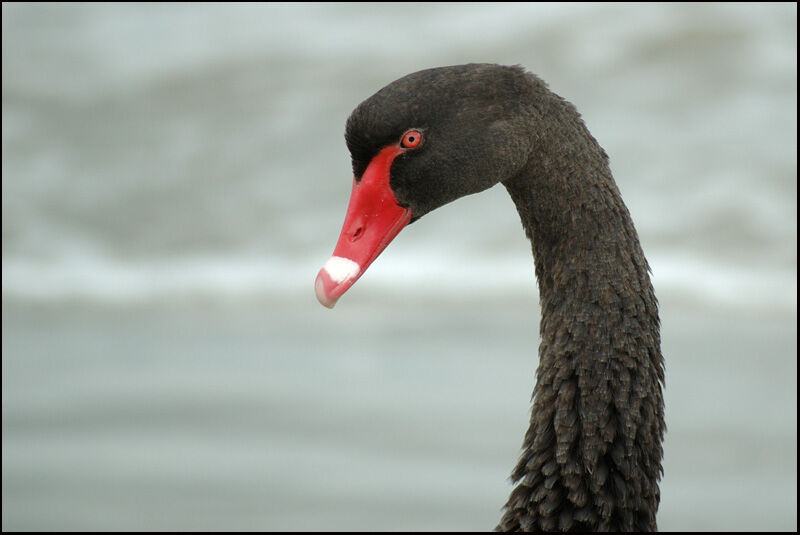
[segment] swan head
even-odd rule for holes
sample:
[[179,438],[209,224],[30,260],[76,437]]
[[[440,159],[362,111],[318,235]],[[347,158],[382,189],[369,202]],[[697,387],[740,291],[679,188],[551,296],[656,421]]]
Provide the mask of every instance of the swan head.
[[387,85],[356,107],[347,121],[345,135],[353,166],[353,187],[342,230],[332,257],[319,272],[315,284],[316,295],[323,306],[332,307],[403,228],[431,211],[460,197],[482,191],[517,174],[527,161],[531,150],[530,105],[535,79],[521,68],[487,64],[470,64],[430,69],[410,74]]

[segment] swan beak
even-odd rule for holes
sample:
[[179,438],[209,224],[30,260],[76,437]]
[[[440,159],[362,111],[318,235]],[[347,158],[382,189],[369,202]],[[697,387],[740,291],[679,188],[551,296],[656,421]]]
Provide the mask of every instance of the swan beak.
[[354,179],[351,195],[344,222],[338,241],[332,256],[318,273],[315,283],[315,292],[320,303],[332,309],[336,302],[359,278],[386,247],[408,223],[411,218],[411,209],[400,206],[390,186],[390,170],[392,161],[403,150],[395,145],[385,148],[372,159],[359,181]]

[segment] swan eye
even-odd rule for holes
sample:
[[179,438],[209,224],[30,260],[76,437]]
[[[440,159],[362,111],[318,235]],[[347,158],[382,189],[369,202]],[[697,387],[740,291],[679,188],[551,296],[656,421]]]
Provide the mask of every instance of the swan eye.
[[400,145],[404,148],[415,148],[419,146],[422,140],[422,135],[419,131],[415,130],[409,130],[402,136]]

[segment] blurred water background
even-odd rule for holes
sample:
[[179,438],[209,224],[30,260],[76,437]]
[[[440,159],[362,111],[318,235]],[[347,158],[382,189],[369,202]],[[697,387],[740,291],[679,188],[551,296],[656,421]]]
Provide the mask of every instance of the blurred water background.
[[344,120],[358,103],[395,78],[422,68],[470,62],[523,64],[576,106],[605,150],[652,267],[662,317],[668,427],[659,524],[662,530],[797,530],[797,469],[797,37],[795,4],[569,5],[536,4],[26,5],[2,4],[2,524],[4,530],[202,529],[419,530],[487,530],[497,523],[527,423],[537,357],[539,309],[531,254],[513,205],[501,186],[442,208],[406,229],[331,312],[314,299],[313,277],[334,249],[350,190],[350,163],[343,139]]

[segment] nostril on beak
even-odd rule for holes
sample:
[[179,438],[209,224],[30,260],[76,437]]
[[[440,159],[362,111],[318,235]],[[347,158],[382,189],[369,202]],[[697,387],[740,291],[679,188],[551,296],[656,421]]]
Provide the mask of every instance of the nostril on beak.
[[350,238],[351,242],[354,242],[358,240],[362,236],[364,228],[363,226],[359,226],[355,231]]

